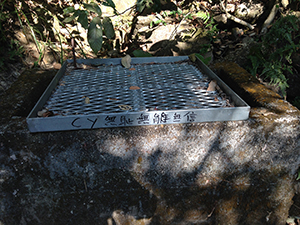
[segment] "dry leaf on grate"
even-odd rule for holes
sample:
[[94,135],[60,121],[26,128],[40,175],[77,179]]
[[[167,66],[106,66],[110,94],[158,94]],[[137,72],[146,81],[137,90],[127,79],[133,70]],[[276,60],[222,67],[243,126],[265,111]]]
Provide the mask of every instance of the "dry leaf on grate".
[[208,89],[207,87],[207,91],[216,91],[217,83],[217,81],[216,80],[212,80],[209,84]]
[[48,110],[49,109],[44,109],[42,110],[37,112],[38,117],[47,117],[54,116],[54,113],[53,112]]
[[85,104],[89,104],[90,102],[90,101],[89,97],[85,97]]
[[137,86],[132,86],[128,89],[133,90],[139,90],[141,88]]
[[128,105],[119,105],[119,108],[123,110],[132,110],[132,107]]
[[131,65],[130,62],[131,64],[131,59],[130,55],[127,55],[121,59],[121,63],[124,67],[128,69],[128,67],[129,69]]

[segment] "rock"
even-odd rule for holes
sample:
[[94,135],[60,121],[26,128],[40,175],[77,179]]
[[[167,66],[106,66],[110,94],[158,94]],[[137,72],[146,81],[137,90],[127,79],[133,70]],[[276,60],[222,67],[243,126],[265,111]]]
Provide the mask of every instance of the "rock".
[[26,36],[23,31],[19,30],[20,31],[16,31],[15,34],[15,38],[22,44],[28,44],[28,41]]
[[225,24],[227,23],[227,17],[225,13],[223,14],[221,14],[213,17],[214,20],[219,23],[221,22]]
[[232,29],[232,33],[235,38],[239,37],[243,35],[244,35],[244,33],[243,29],[237,28],[239,27],[235,27],[233,28]]
[[261,3],[252,2],[249,4],[244,4],[246,3],[239,4],[235,12],[235,16],[236,16],[241,19],[247,21],[253,21],[253,19],[257,19],[263,13],[264,5]]
[[289,5],[289,1],[287,0],[281,0],[281,3],[284,8],[285,8]]
[[146,26],[150,26],[151,22],[157,19],[155,16],[156,15],[149,15],[147,16],[139,16],[138,19],[138,23],[141,25],[143,25],[142,28]]
[[56,62],[55,62],[52,64],[54,69],[59,70],[61,68],[61,64]]

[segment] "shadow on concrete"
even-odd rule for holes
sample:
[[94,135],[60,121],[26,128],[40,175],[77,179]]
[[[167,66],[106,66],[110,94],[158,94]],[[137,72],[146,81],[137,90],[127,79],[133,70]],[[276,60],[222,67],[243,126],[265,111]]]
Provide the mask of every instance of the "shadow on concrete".
[[[127,218],[133,218],[137,220],[143,218],[145,219],[153,217],[156,207],[156,197],[138,183],[124,166],[129,164],[125,160],[107,153],[102,153],[98,151],[96,147],[81,145],[77,143],[70,144],[70,149],[65,146],[60,146],[51,150],[41,158],[33,154],[31,155],[25,152],[7,151],[3,151],[0,158],[2,167],[1,174],[6,173],[9,178],[2,182],[0,195],[2,200],[0,201],[1,207],[0,221],[4,224],[116,224],[115,222],[119,220],[130,220]],[[7,143],[2,143],[2,150],[6,149]],[[46,134],[43,135],[50,137]]]
[[[287,219],[283,217],[287,213],[285,207],[278,207],[278,204],[289,204],[289,199],[293,194],[282,195],[279,203],[275,196],[279,189],[282,189],[282,193],[292,193],[290,185],[284,182],[280,183],[279,179],[286,180],[290,179],[284,171],[280,171],[273,173],[266,169],[262,169],[255,168],[251,165],[246,164],[241,167],[231,160],[231,156],[221,149],[219,138],[222,134],[223,128],[215,138],[207,153],[199,165],[193,171],[182,173],[176,177],[172,176],[168,171],[164,171],[160,168],[158,163],[163,152],[159,147],[150,157],[151,166],[146,173],[147,180],[154,186],[153,189],[159,190],[160,200],[158,204],[156,213],[152,220],[151,224],[155,225],[158,224],[281,224]],[[220,159],[225,166],[219,176],[208,174],[206,168],[215,153],[221,155]],[[188,127],[185,134],[189,134]]]

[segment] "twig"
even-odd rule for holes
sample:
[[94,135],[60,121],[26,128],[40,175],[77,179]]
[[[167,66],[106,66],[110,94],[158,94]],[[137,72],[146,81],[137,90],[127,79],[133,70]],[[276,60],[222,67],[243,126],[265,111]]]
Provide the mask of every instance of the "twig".
[[177,29],[179,28],[183,21],[185,21],[185,19],[192,13],[190,12],[186,15],[185,16],[175,28],[171,34],[169,38],[169,40],[172,40],[173,38],[177,33]]
[[107,17],[112,17],[119,16],[125,13],[130,10],[131,10],[136,7],[136,4],[128,8],[122,12],[120,14],[117,10],[117,14],[110,16]]
[[214,206],[211,212],[207,217],[208,218],[210,218],[212,215],[214,211],[216,206]]
[[[220,0],[220,4],[222,8],[222,9],[225,13],[227,18],[233,20],[235,22],[243,25],[246,26],[252,30],[254,29],[254,26],[234,16],[228,13],[226,8],[224,6],[222,0]],[[226,6],[227,4],[227,0],[225,2]]]
[[274,3],[273,8],[272,8],[270,13],[268,17],[265,21],[262,28],[261,33],[261,34],[265,34],[266,33],[269,26],[272,22],[273,21],[276,14],[278,10],[278,8],[277,4],[279,3],[278,0],[276,0]]

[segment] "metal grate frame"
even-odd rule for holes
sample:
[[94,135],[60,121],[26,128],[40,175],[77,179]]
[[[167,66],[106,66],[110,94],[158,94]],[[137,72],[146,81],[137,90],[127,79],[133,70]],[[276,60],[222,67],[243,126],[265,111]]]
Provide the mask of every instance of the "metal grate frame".
[[[236,120],[243,120],[248,119],[250,107],[237,95],[201,61],[197,59],[197,67],[190,63],[187,56],[165,57],[132,58],[131,69],[126,69],[121,66],[120,59],[84,59],[76,61],[88,65],[86,69],[73,69],[67,66],[72,60],[66,61],[27,118],[28,127],[31,132],[39,132],[65,130],[87,129],[113,127],[165,124]],[[231,104],[216,91],[207,91],[207,86],[212,79],[216,80],[218,85],[231,100]],[[55,116],[47,117],[37,117],[37,112],[43,109],[48,109]]]

